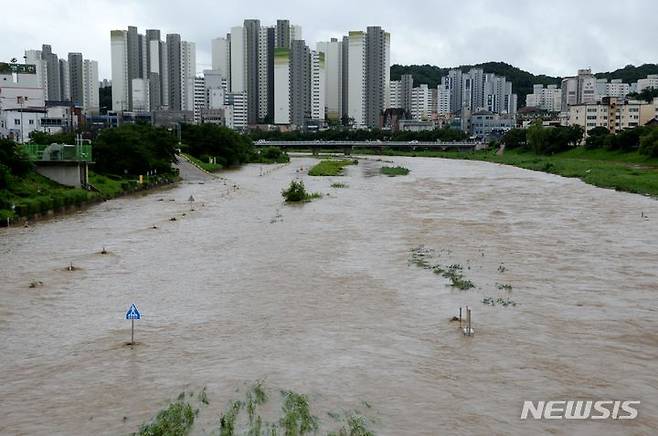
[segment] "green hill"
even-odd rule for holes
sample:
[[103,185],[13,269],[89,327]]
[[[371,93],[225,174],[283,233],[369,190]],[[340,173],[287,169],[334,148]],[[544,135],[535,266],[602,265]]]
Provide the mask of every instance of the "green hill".
[[[463,65],[457,68],[465,72],[472,68],[482,68],[485,73],[494,73],[505,77],[512,82],[514,91],[519,96],[518,107],[525,107],[526,95],[532,92],[532,85],[537,84],[560,84],[562,78],[543,75],[536,75],[503,62],[487,62],[473,65]],[[402,74],[413,74],[414,85],[427,84],[430,88],[434,88],[440,83],[441,77],[446,76],[451,68],[445,68],[429,65],[411,65],[405,66],[396,64],[391,66],[391,80],[399,80]],[[596,77],[609,79],[618,78],[626,82],[634,82],[651,74],[658,74],[658,64],[646,64],[636,67],[632,65],[611,72],[597,73]]]

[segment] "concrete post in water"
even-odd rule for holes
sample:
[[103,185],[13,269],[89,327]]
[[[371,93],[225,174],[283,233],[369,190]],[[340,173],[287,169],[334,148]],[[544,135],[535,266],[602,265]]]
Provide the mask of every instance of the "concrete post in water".
[[471,314],[471,310],[472,309],[467,306],[465,307],[466,313],[466,326],[463,330],[465,336],[471,336],[475,333],[474,332],[471,326],[471,321],[472,319]]

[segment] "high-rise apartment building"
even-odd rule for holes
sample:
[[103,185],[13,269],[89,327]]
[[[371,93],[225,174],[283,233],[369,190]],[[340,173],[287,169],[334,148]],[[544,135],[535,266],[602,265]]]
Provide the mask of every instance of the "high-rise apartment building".
[[389,105],[390,61],[390,35],[380,27],[376,26],[371,26],[367,28],[366,36],[365,79],[365,122],[368,127],[380,127],[382,113]]
[[325,68],[325,111],[327,119],[338,120],[342,117],[343,83],[343,42],[333,37],[330,41],[317,43],[317,51],[324,54]]
[[348,79],[347,83],[348,115],[356,128],[366,128],[366,33],[362,31],[350,31],[348,35]]
[[533,107],[550,112],[558,112],[561,110],[562,102],[562,90],[557,87],[557,85],[549,85],[545,86],[540,84],[535,84],[533,87],[533,93],[526,96],[526,107]]
[[51,46],[47,44],[42,45],[41,55],[46,64],[47,78],[47,94],[46,99],[52,101],[62,101],[61,85],[59,59],[57,55],[52,52]]
[[319,121],[325,121],[326,96],[326,64],[324,52],[311,51],[311,119]]
[[70,101],[77,106],[83,106],[83,58],[82,53],[69,53],[68,56],[69,81]]
[[98,68],[98,61],[85,59],[82,65],[82,105],[84,113],[96,113],[100,110],[99,103],[99,89],[98,85],[99,81]]
[[[196,75],[196,52],[194,43],[182,41],[179,34],[168,34],[165,41],[161,41],[161,32],[156,29],[148,29],[145,35],[139,34],[136,27],[130,25],[127,30],[111,30],[112,88],[112,109],[116,111],[127,111],[136,110],[132,100],[139,99],[139,111],[147,107],[153,111],[159,110],[192,111],[194,106],[194,79]],[[133,83],[141,88],[137,92],[133,92]],[[146,94],[149,100],[147,105],[143,99]],[[148,84],[148,91],[142,88]],[[133,81],[138,78],[144,81]]]
[[70,73],[69,64],[67,60],[63,59],[59,59],[58,62],[59,67],[60,89],[60,101],[71,101],[71,90]]
[[246,61],[245,65],[246,71],[246,87],[248,102],[248,124],[257,124],[259,115],[259,61],[260,25],[260,21],[256,19],[248,19],[243,22],[245,39]]

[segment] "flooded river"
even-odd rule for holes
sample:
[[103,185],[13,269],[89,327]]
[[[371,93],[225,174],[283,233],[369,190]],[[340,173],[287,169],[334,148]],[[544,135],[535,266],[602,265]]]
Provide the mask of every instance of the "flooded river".
[[[0,229],[0,362],[1,434],[79,435],[132,433],[185,390],[207,389],[210,404],[201,411],[193,434],[217,433],[220,412],[244,385],[260,378],[275,393],[284,388],[306,393],[325,430],[332,421],[326,412],[359,409],[367,402],[375,433],[385,435],[494,434],[656,434],[658,419],[658,202],[649,198],[592,187],[577,180],[487,163],[417,158],[387,158],[412,170],[409,176],[392,178],[376,175],[381,163],[373,157],[347,169],[346,177],[303,178],[310,190],[330,195],[300,206],[284,205],[279,191],[315,161],[301,157],[284,166],[249,166],[222,174],[226,180],[197,176],[165,191],[105,202],[84,211],[20,228]],[[520,421],[523,400],[569,400],[640,400],[639,417],[632,421]],[[477,286],[464,292],[447,286],[447,279],[408,262],[411,249],[421,246],[434,249],[439,263],[463,265],[463,275]],[[464,304],[472,307],[475,336],[466,338],[451,319]],[[123,318],[131,303],[137,304],[143,318],[135,323],[136,347],[129,347],[130,323]],[[482,298],[511,298],[517,306],[484,305]],[[339,181],[349,186],[341,190],[329,186]],[[509,283],[511,292],[496,286]]]

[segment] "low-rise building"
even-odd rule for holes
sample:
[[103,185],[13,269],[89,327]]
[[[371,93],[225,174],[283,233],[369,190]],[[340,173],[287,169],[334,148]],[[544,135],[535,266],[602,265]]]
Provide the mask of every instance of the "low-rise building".
[[644,125],[656,116],[656,106],[652,103],[647,103],[643,101],[632,101],[610,97],[606,97],[599,103],[583,104],[573,105],[569,107],[569,119],[568,124],[572,126],[578,125],[584,128],[586,132],[598,127],[603,127],[608,129],[611,133],[615,133],[621,130],[629,128],[633,128]]
[[500,114],[487,111],[480,111],[470,115],[469,132],[470,134],[479,138],[489,138],[502,136],[506,132],[516,126],[516,120],[514,115],[510,114]]

